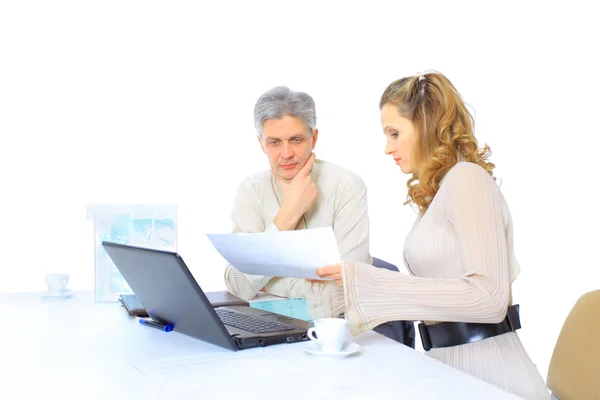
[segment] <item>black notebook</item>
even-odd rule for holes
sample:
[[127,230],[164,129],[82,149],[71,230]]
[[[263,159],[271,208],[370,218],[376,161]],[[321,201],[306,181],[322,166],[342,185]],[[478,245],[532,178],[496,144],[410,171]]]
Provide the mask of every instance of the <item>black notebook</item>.
[[149,317],[147,312],[134,294],[121,294],[118,299],[122,306],[128,314],[129,316],[136,317],[140,317],[144,318]]
[[[219,291],[217,292],[206,292],[205,295],[213,307],[232,306],[249,306],[249,303],[233,295],[226,291]],[[125,309],[129,316],[145,318],[149,317],[147,312],[134,294],[121,294],[118,299],[124,309]]]

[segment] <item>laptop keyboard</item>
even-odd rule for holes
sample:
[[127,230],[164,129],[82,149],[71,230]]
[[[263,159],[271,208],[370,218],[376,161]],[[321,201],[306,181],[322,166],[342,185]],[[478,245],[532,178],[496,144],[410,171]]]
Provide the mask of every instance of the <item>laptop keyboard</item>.
[[227,325],[254,333],[265,333],[287,331],[296,329],[295,327],[275,321],[266,320],[224,308],[216,308],[215,311],[223,323]]

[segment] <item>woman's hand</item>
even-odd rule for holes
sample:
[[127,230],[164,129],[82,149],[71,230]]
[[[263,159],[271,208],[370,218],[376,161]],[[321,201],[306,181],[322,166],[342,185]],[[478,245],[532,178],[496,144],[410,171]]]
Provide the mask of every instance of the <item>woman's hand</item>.
[[321,282],[319,283],[327,282],[333,280],[335,284],[341,287],[343,286],[342,275],[342,266],[340,262],[339,264],[335,264],[319,268],[316,271],[316,275],[327,280],[306,279],[310,282]]

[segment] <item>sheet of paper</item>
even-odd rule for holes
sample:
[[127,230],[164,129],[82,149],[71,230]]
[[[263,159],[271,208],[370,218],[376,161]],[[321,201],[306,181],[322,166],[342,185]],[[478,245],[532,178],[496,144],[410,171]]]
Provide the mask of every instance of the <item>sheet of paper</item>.
[[247,383],[250,387],[252,382],[260,382],[265,380],[265,371],[269,371],[268,379],[282,375],[293,376],[299,372],[299,368],[288,362],[276,356],[267,353],[259,348],[240,352],[230,352],[206,353],[180,357],[167,357],[139,363],[133,366],[137,374],[135,381],[150,393],[171,394],[175,392],[190,391],[203,394],[207,387],[219,387],[222,389],[231,386],[233,381],[237,385]]
[[[288,400],[308,400],[360,399],[369,398],[368,393],[375,393],[374,388],[370,388],[368,392],[361,392],[361,396],[352,397],[352,394],[360,391],[350,383],[342,385],[330,382],[330,377],[325,374],[315,375],[314,370],[310,365],[311,361],[317,364],[323,363],[324,359],[313,359],[310,355],[303,353],[301,343],[292,348],[306,358],[308,365],[295,364],[262,348],[253,349],[237,352],[204,353],[187,356],[166,357],[138,363],[121,372],[136,382],[146,393],[149,399],[173,399],[184,400],[234,398],[251,400],[278,399],[284,397]],[[298,386],[298,382],[305,382],[305,390],[290,389]],[[325,360],[334,361],[338,366],[340,360]]]
[[306,278],[318,278],[314,271],[319,267],[339,263],[341,260],[336,240],[332,228],[322,228],[290,231],[255,233],[207,234],[215,248],[229,263],[242,272],[253,275]]

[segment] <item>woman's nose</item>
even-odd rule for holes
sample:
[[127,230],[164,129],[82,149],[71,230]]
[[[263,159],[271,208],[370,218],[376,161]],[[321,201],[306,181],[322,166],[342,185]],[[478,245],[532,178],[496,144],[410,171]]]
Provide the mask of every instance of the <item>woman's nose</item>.
[[392,154],[395,149],[394,148],[389,141],[386,144],[384,151],[386,155]]

